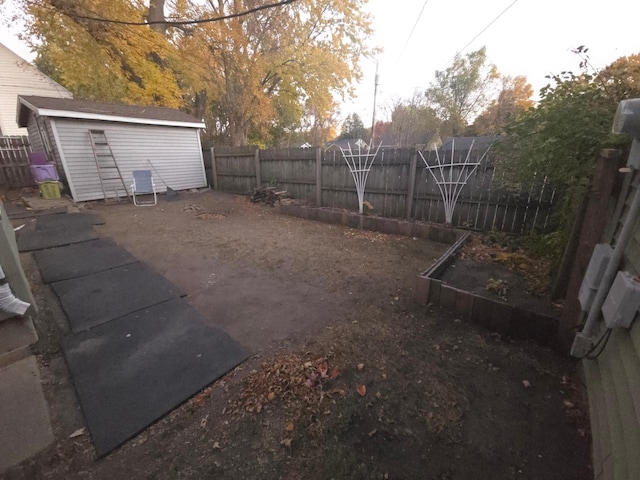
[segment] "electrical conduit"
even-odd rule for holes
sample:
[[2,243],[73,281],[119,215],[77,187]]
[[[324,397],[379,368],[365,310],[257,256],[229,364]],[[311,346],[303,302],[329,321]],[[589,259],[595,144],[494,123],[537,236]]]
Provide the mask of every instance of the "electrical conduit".
[[625,249],[632,235],[640,209],[640,186],[638,186],[635,193],[621,232],[617,240],[613,253],[591,306],[582,334],[587,337],[593,336],[596,323],[600,315],[601,308],[612,285]]

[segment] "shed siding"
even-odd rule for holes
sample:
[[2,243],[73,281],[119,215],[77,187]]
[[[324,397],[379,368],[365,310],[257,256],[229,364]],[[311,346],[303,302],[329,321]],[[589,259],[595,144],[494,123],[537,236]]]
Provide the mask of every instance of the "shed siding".
[[[100,199],[104,197],[100,183],[88,132],[92,129],[104,130],[128,190],[131,183],[133,170],[152,170],[157,190],[162,193],[167,188],[147,161],[151,161],[159,174],[169,187],[175,190],[204,187],[207,185],[197,129],[173,127],[138,125],[121,123],[64,119],[55,119],[55,128],[65,166],[65,171],[70,181],[74,201],[84,201]],[[107,180],[104,185],[108,197],[115,196],[116,190],[119,196],[124,196],[120,180]]]
[[71,93],[42,73],[35,67],[0,43],[0,127],[3,135],[27,135],[27,129],[19,128],[16,122],[17,95],[37,95],[64,98],[72,98]]
[[[640,478],[640,398],[640,321],[637,316],[630,330],[614,329],[604,351],[596,360],[584,360],[583,364],[589,399],[593,444],[594,478],[605,480],[631,479]],[[631,200],[640,183],[640,174],[635,172],[628,191],[623,190],[623,196],[618,200],[620,216],[612,219],[610,230],[614,233],[612,244],[616,242],[622,226],[625,222]],[[640,223],[636,222],[634,233],[625,250],[621,269],[637,274],[640,270]],[[603,321],[600,326],[602,334],[605,330]]]
[[46,151],[42,138],[36,124],[35,115],[30,115],[27,127],[29,137],[29,141],[33,152]]

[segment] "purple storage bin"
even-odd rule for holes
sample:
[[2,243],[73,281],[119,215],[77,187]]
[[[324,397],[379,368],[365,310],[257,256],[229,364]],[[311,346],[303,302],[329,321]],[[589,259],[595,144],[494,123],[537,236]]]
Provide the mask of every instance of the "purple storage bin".
[[57,180],[58,178],[56,170],[55,165],[33,165],[29,168],[31,168],[32,174],[36,182],[53,181]]
[[46,152],[39,151],[37,152],[30,152],[28,155],[30,164],[33,165],[48,165],[49,163],[47,157]]

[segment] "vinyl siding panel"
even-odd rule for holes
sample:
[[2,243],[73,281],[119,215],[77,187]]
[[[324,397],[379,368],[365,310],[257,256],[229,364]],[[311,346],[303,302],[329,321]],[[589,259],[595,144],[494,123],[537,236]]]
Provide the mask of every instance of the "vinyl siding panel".
[[27,127],[29,137],[29,141],[33,152],[46,151],[44,145],[42,138],[36,124],[35,115],[30,115]]
[[[636,319],[629,330],[614,329],[603,353],[596,360],[582,360],[589,399],[593,444],[594,477],[599,480],[640,479],[640,393],[640,321],[636,313]],[[631,200],[640,183],[640,173],[634,172],[628,189],[622,189],[623,195],[618,201],[618,216],[613,218],[609,230],[613,235],[613,244],[617,241],[622,225],[626,222]],[[637,274],[640,270],[640,224],[636,221],[634,232],[625,249],[621,269]],[[601,333],[605,331],[604,321],[600,323]]]
[[67,90],[49,78],[32,65],[0,43],[0,127],[3,135],[27,135],[27,129],[18,127],[16,120],[17,95],[37,95],[61,98],[72,98],[72,94]]
[[[59,143],[61,155],[74,200],[79,201],[95,200],[104,198],[89,136],[89,129],[104,130],[110,146],[124,179],[128,191],[131,183],[133,170],[152,170],[157,191],[162,192],[166,191],[166,186],[151,167],[150,160],[168,186],[175,190],[206,187],[207,186],[197,129],[189,128],[139,125],[122,123],[63,119],[53,120],[53,135]],[[108,197],[125,196],[120,180],[106,180],[104,185]]]

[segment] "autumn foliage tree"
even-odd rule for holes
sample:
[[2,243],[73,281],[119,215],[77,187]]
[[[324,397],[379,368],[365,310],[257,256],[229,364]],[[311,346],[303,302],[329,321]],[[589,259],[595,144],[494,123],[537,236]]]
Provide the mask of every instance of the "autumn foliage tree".
[[501,76],[499,80],[501,88],[496,99],[492,101],[488,106],[475,120],[471,130],[474,135],[498,135],[503,133],[506,126],[512,123],[517,119],[519,115],[533,107],[534,103],[531,98],[533,94],[533,89],[529,83],[527,83],[526,77],[520,76],[513,77],[507,76]]
[[178,57],[177,51],[168,44],[163,36],[148,28],[133,27],[95,21],[84,18],[98,15],[105,18],[125,18],[131,21],[144,21],[146,11],[136,3],[119,0],[82,0],[76,1],[54,0],[31,0],[21,5],[27,14],[29,29],[25,37],[33,46],[37,55],[36,64],[40,69],[72,91],[76,97],[106,101],[179,107],[183,98],[172,64]]
[[209,138],[237,146],[252,142],[267,144],[305,124],[323,126],[334,111],[336,98],[349,94],[352,83],[360,77],[359,61],[374,52],[364,43],[371,33],[370,18],[363,10],[364,0],[298,0],[291,4],[262,10],[236,18],[193,25],[153,24],[153,28],[97,21],[96,18],[132,21],[200,19],[233,15],[261,6],[254,0],[175,1],[166,7],[163,0],[152,0],[149,5],[137,0],[14,0],[26,14],[30,28],[28,36],[37,53],[37,63],[78,97],[132,103],[176,106],[205,118]]

